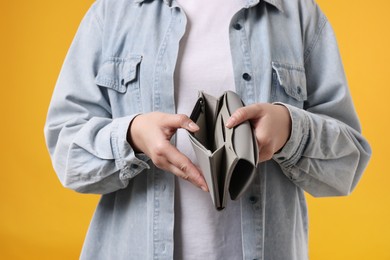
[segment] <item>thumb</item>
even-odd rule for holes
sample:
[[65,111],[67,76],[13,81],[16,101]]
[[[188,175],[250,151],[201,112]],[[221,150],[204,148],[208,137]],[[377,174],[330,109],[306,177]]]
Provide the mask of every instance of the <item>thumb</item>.
[[168,118],[166,123],[175,128],[182,128],[187,130],[191,132],[195,132],[199,130],[200,129],[198,125],[192,121],[189,117],[183,114],[176,114],[178,115],[173,115]]
[[226,124],[227,129],[228,128],[231,128],[236,126],[249,119],[248,113],[248,109],[246,107],[242,107],[242,108],[237,109],[231,116],[228,120]]
[[232,128],[248,120],[255,119],[253,118],[258,118],[260,115],[261,109],[261,105],[259,104],[254,104],[244,107],[242,107],[236,110],[227,121],[226,126],[228,128]]

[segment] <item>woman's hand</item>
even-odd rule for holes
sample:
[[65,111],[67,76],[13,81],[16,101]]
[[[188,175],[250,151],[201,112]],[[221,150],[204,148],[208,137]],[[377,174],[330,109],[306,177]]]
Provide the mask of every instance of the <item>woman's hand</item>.
[[260,162],[270,160],[274,154],[282,148],[290,137],[291,129],[291,118],[288,109],[284,106],[265,103],[259,103],[240,108],[235,111],[226,123],[226,127],[231,128],[247,120],[249,120],[255,130],[255,133],[259,148],[259,158]]
[[198,131],[199,127],[185,115],[176,115],[157,112],[150,112],[152,113],[142,114],[134,118],[128,131],[127,139],[135,151],[143,153],[149,157],[158,168],[171,172],[177,176],[189,181],[203,190],[208,191],[207,185],[203,176],[195,165],[183,154],[174,146],[170,142],[171,137],[175,134],[178,128],[182,128],[192,132]]

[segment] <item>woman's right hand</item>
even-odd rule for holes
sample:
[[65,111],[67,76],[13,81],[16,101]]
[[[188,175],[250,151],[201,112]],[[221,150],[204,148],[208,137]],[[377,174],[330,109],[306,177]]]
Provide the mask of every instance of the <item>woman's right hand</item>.
[[203,190],[208,191],[207,185],[203,176],[196,166],[183,154],[174,146],[169,141],[179,128],[182,128],[192,132],[198,131],[199,127],[189,118],[185,115],[177,114],[170,114],[158,112],[150,112],[152,113],[141,114],[134,118],[128,130],[127,139],[133,149],[137,152],[141,152],[148,156],[158,168],[171,172],[177,176],[189,181]]

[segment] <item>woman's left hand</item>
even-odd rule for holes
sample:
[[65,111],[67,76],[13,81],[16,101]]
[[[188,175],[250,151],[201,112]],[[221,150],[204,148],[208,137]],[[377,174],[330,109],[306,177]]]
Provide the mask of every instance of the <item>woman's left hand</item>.
[[240,108],[234,112],[227,122],[225,127],[231,128],[249,119],[249,121],[254,129],[259,149],[259,162],[270,160],[275,153],[282,149],[285,144],[289,139],[291,131],[291,118],[288,110],[285,106],[266,103],[259,103]]

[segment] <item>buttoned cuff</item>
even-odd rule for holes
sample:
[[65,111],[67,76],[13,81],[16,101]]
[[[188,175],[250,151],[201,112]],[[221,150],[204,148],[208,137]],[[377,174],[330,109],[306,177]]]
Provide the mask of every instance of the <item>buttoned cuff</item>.
[[[273,159],[280,164],[283,168],[288,169],[295,165],[301,156],[308,140],[309,134],[309,120],[308,116],[304,110],[295,107],[284,103],[277,102],[273,104],[281,105],[285,106],[289,111],[292,123],[291,134],[289,139],[281,150],[273,155]],[[296,179],[298,177],[296,176],[288,176],[292,179]],[[290,171],[292,175],[294,174],[294,171]]]
[[130,145],[127,140],[127,134],[129,126],[132,121],[137,115],[133,115],[131,116],[113,119],[112,125],[111,138],[111,145],[116,165],[120,170],[119,176],[121,180],[132,178],[144,170],[150,168],[147,162],[149,159],[146,155],[142,154],[135,154],[134,150]]

